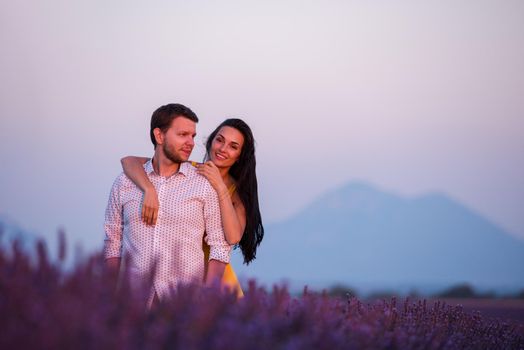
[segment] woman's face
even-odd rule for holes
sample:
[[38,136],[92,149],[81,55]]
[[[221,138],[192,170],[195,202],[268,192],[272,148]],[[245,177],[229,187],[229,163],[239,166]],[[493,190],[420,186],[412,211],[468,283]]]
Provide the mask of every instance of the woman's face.
[[228,126],[224,126],[220,128],[212,142],[209,154],[209,158],[218,168],[231,167],[238,159],[240,157],[244,141],[244,138],[241,132],[234,128]]

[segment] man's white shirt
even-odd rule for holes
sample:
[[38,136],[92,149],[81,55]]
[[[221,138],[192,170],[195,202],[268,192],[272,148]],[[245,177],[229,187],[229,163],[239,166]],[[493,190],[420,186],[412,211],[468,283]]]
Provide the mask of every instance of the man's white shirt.
[[231,247],[225,239],[217,194],[205,177],[197,174],[196,169],[188,162],[182,163],[178,172],[167,178],[156,174],[150,160],[143,165],[146,173],[156,189],[160,205],[156,226],[151,226],[144,223],[141,218],[141,207],[144,193],[123,173],[118,176],[113,185],[105,215],[105,230],[104,255],[105,259],[115,257],[128,258],[125,268],[132,282],[147,283],[151,269],[157,263],[152,293],[156,292],[160,299],[166,296],[171,288],[181,283],[201,283],[204,278],[204,253],[202,247],[202,240],[205,231],[206,243],[211,247],[209,260],[214,259],[225,263],[229,262]]

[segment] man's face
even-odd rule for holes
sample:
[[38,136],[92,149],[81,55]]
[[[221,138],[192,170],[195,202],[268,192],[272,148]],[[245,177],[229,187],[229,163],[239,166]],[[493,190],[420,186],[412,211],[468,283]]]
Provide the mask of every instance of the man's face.
[[172,122],[170,127],[166,132],[162,134],[163,141],[161,145],[163,152],[168,159],[175,163],[180,163],[188,160],[194,146],[194,138],[196,135],[196,123],[184,117],[177,117]]

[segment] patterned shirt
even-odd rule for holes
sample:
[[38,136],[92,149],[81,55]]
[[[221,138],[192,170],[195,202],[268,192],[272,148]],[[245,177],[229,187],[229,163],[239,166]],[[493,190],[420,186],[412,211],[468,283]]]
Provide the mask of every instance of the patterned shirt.
[[156,189],[160,205],[156,226],[148,226],[141,219],[141,208],[143,192],[123,173],[118,176],[113,185],[105,215],[105,231],[104,258],[128,256],[125,268],[132,282],[147,283],[149,274],[156,261],[157,266],[152,293],[156,292],[160,299],[168,295],[171,287],[175,287],[180,283],[202,282],[204,278],[204,253],[202,247],[202,239],[206,231],[205,241],[210,247],[209,260],[217,260],[225,263],[229,262],[231,248],[225,239],[217,194],[205,177],[196,173],[196,169],[188,163],[182,163],[178,172],[169,177],[160,176],[154,171],[151,160],[144,165],[145,171]]

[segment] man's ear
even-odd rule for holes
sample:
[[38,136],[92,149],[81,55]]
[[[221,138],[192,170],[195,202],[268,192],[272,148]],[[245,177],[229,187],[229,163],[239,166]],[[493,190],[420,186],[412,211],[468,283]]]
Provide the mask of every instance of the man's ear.
[[152,130],[157,144],[162,145],[164,140],[164,135],[160,128],[156,128]]

